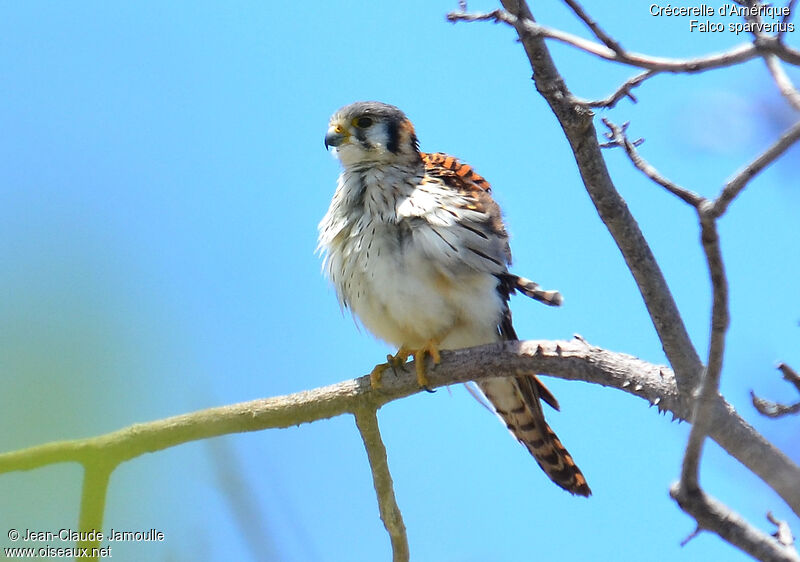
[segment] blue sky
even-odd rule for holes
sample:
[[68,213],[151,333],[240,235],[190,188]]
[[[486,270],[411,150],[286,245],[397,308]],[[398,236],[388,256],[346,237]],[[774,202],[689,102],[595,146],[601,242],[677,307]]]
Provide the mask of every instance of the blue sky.
[[[485,23],[450,25],[443,16],[458,3],[416,1],[399,4],[346,1],[301,5],[256,2],[10,3],[0,16],[0,264],[0,349],[2,450],[96,434],[186,411],[313,388],[365,374],[391,350],[341,314],[315,254],[316,227],[332,195],[339,166],[322,144],[329,114],[354,100],[375,99],[401,106],[415,124],[424,151],[447,151],[469,162],[492,183],[509,225],[517,272],[565,294],[565,306],[552,310],[517,296],[511,306],[522,338],[567,338],[578,332],[592,343],[654,362],[666,361],[632,278],[581,185],[571,153],[552,114],[532,86],[528,64],[511,28]],[[673,423],[638,399],[593,385],[546,380],[563,407],[548,418],[590,481],[592,499],[573,498],[551,484],[504,428],[459,386],[389,404],[378,412],[399,502],[404,514],[414,561],[583,560],[746,560],[745,556],[708,533],[680,547],[695,525],[667,496],[678,473],[688,425]],[[106,520],[109,528],[163,530],[166,543],[115,545],[118,559],[347,561],[389,559],[389,545],[378,516],[366,459],[353,419],[343,417],[310,425],[190,444],[126,463],[112,477]],[[761,420],[748,403],[749,388],[774,399],[794,400],[773,366],[779,359],[800,367],[797,226],[797,149],[753,182],[719,224],[730,279],[732,323],[721,388],[743,416],[799,462],[796,420]],[[647,139],[640,152],[667,176],[707,196],[715,195],[728,176],[768,145],[793,119],[759,61],[697,76],[659,76],[635,91],[639,100],[602,113]],[[641,176],[619,150],[606,154],[613,177],[652,246],[702,356],[708,340],[709,286],[693,211]],[[0,528],[57,529],[76,525],[81,471],[66,465],[0,477]],[[646,4],[586,2],[586,8],[629,49],[664,56],[692,56],[742,42],[731,33],[690,34],[687,18],[650,17]],[[768,509],[800,529],[800,520],[758,480],[713,445],[708,447],[701,473],[707,490],[765,529]],[[634,72],[553,44],[553,56],[572,90],[583,98],[603,98]],[[583,26],[558,2],[533,4],[540,22],[586,36]],[[472,10],[495,9],[486,1],[469,3]]]

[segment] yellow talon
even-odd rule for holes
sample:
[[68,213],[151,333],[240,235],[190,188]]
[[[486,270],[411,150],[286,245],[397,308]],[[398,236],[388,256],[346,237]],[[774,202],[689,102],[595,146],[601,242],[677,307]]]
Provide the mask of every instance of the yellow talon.
[[393,370],[404,365],[410,356],[414,356],[416,374],[418,385],[429,392],[434,392],[429,388],[430,384],[426,373],[425,358],[426,355],[430,356],[435,366],[440,363],[440,355],[438,347],[438,341],[434,340],[429,340],[424,346],[416,350],[412,350],[405,346],[401,346],[395,355],[387,354],[387,362],[376,365],[370,373],[370,383],[372,388],[378,390],[381,386],[381,381],[383,373],[390,368]]
[[423,347],[413,353],[415,363],[415,367],[418,385],[422,388],[431,392],[429,387],[430,383],[427,377],[425,362],[425,354],[429,355],[433,361],[434,365],[440,364],[440,355],[438,347],[438,342],[435,340],[429,340]]
[[387,354],[387,362],[376,365],[370,373],[370,381],[372,389],[378,389],[381,385],[381,379],[384,372],[390,367],[394,370],[398,367],[402,367],[411,354],[410,350],[402,345],[395,355]]
[[376,390],[380,388],[381,384],[381,378],[384,371],[389,367],[389,363],[383,363],[375,366],[370,374],[370,384],[372,389]]

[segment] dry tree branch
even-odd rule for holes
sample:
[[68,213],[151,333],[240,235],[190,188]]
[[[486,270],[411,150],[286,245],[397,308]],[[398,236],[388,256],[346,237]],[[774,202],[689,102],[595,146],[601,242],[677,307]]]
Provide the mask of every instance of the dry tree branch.
[[[800,110],[800,94],[795,87],[783,68],[779,59],[773,54],[769,54],[765,53],[762,57],[768,70],[780,92],[792,107],[797,110]],[[768,35],[759,30],[755,25],[751,32],[756,42],[762,41],[768,39]],[[749,13],[745,15],[745,20],[759,25],[762,21],[760,16],[756,13]],[[748,0],[747,6],[753,8],[757,6],[754,0]],[[783,30],[775,36],[775,38],[780,44]],[[791,14],[791,6],[790,11],[783,19],[784,25]]]
[[712,285],[711,335],[707,363],[692,415],[692,426],[684,456],[678,493],[696,494],[700,492],[699,477],[699,468],[703,445],[712,421],[714,403],[719,395],[718,391],[724,355],[726,333],[729,325],[728,292],[728,285],[723,262],[715,218],[710,213],[711,208],[710,203],[704,202],[695,208],[700,216],[702,245],[706,257]]
[[682,509],[694,517],[698,525],[697,529],[684,543],[694,537],[702,530],[710,530],[748,554],[765,561],[800,561],[800,557],[794,549],[787,548],[773,537],[758,530],[726,506],[704,493],[699,484],[699,469],[703,444],[714,422],[714,406],[720,398],[718,391],[725,345],[725,337],[729,322],[728,299],[728,287],[721,254],[713,203],[663,177],[637,153],[634,144],[628,140],[624,127],[620,128],[609,121],[603,120],[611,131],[610,136],[615,143],[624,148],[633,164],[651,179],[695,208],[700,219],[702,245],[706,256],[712,283],[713,302],[712,306],[711,339],[707,363],[697,398],[693,403],[692,427],[684,456],[680,481],[671,487],[670,493]]
[[355,411],[354,415],[356,423],[366,449],[373,478],[374,487],[377,495],[380,517],[390,537],[393,555],[393,562],[408,562],[410,554],[406,530],[400,510],[395,497],[392,478],[388,466],[386,450],[380,435],[377,417],[377,407],[366,406]]
[[[776,418],[800,412],[800,402],[790,405],[786,405],[770,401],[757,397],[753,391],[750,391],[752,403],[759,413],[768,417]],[[777,367],[783,374],[784,379],[794,385],[798,392],[800,392],[800,375],[788,365],[784,363],[780,363]]]
[[[498,11],[479,18],[466,18],[458,14],[451,15],[451,21],[462,19],[492,19],[512,25],[520,36],[533,69],[537,89],[545,98],[556,115],[573,149],[583,180],[601,216],[621,250],[639,286],[667,355],[675,370],[683,397],[691,396],[693,425],[687,446],[680,481],[673,487],[672,494],[684,510],[693,515],[698,523],[698,529],[710,529],[741,549],[765,560],[797,560],[797,553],[784,547],[740,518],[725,506],[710,498],[700,489],[698,475],[700,458],[705,437],[716,425],[714,412],[724,401],[718,393],[729,316],[726,279],[715,221],[751,178],[789,146],[790,141],[769,149],[727,185],[717,201],[711,202],[667,180],[639,157],[634,144],[624,138],[624,129],[611,127],[611,139],[624,148],[635,165],[652,179],[694,207],[699,216],[703,243],[712,283],[713,299],[710,345],[707,364],[704,369],[688,337],[667,286],[656,263],[644,268],[630,257],[635,250],[652,259],[650,250],[632,218],[628,232],[618,229],[612,216],[627,218],[629,213],[611,181],[600,157],[590,110],[570,93],[552,61],[544,41],[545,36],[561,40],[602,58],[654,70],[692,72],[741,62],[775,47],[779,42],[757,37],[753,44],[702,59],[689,66],[676,65],[674,60],[649,59],[614,48],[603,46],[551,30],[535,23],[525,0],[501,0],[507,12]],[[569,3],[603,43],[608,44],[607,37],[574,1]],[[670,331],[658,313],[664,307],[679,322],[677,330]],[[698,396],[694,401],[690,381],[700,385]],[[615,202],[615,209],[604,200],[604,196]]]
[[677,482],[672,488],[671,493],[682,509],[693,516],[697,520],[698,528],[684,543],[691,539],[704,529],[712,529],[719,534],[722,538],[755,558],[764,562],[799,562],[800,558],[795,550],[780,543],[776,538],[757,529],[727,507],[716,500],[708,496],[700,489],[697,494],[681,495],[676,492]]
[[592,101],[586,100],[576,100],[582,105],[589,108],[613,108],[623,97],[627,97],[636,104],[637,100],[631,91],[634,88],[642,84],[643,82],[659,73],[659,71],[651,69],[643,72],[629,79],[625,82],[614,92],[606,98]]
[[563,0],[587,26],[599,40],[616,54],[624,56],[625,51],[618,42],[602,30],[595,20],[590,17],[582,7],[574,0]]
[[750,392],[752,404],[761,415],[772,418],[778,418],[799,413],[800,413],[800,401],[790,405],[781,404],[758,397],[752,390]]
[[[132,426],[107,434],[85,439],[50,443],[22,450],[0,454],[0,473],[32,469],[60,462],[94,462],[109,472],[119,464],[142,455],[193,441],[222,435],[298,425],[357,411],[366,407],[377,408],[388,402],[420,392],[412,365],[405,371],[385,374],[379,392],[371,388],[368,376],[309,391],[208,409]],[[674,374],[669,368],[648,363],[628,355],[594,347],[579,338],[569,341],[537,341],[507,342],[442,353],[442,362],[428,374],[431,386],[436,387],[503,375],[510,376],[533,372],[546,373],[570,380],[579,380],[619,389],[639,397],[680,419],[688,419],[691,412],[691,401],[678,391]],[[710,436],[781,495],[796,513],[800,513],[800,490],[795,484],[800,478],[800,469],[744,422],[728,404],[719,398],[714,405],[714,418]],[[94,528],[102,528],[102,503],[96,502],[95,519],[87,524]],[[99,477],[86,479],[85,484],[103,486],[106,481]]]
[[788,0],[786,6],[788,9],[787,13],[783,16],[782,23],[784,25],[780,28],[776,37],[779,42],[782,42],[785,35],[786,25],[791,18],[794,12],[794,8],[797,0]]
[[[611,233],[636,281],[667,356],[674,370],[680,395],[686,400],[690,400],[703,372],[703,366],[692,344],[668,287],[650,249],[624,201],[613,185],[600,150],[592,120],[593,114],[575,101],[555,66],[542,36],[529,32],[532,17],[526,3],[520,0],[503,0],[503,5],[508,11],[534,71],[534,79],[537,88],[553,110],[570,144],[584,183],[603,221]],[[791,506],[798,496],[796,481],[775,478],[775,469],[784,474],[797,473],[798,468],[784,455],[760,436],[726,404],[721,397],[717,397],[714,407],[717,416],[711,430],[716,439],[731,432],[718,443],[762,478],[770,478],[781,490],[774,488]],[[746,452],[733,441],[726,440],[734,434],[750,442],[760,441],[759,449],[771,456],[770,461],[752,449]],[[793,510],[800,516],[800,505],[794,505]]]
[[[309,391],[278,397],[213,408],[132,426],[97,437],[50,443],[0,455],[0,473],[34,469],[56,463],[79,462],[85,467],[80,520],[80,531],[102,530],[104,505],[109,476],[118,465],[149,452],[154,452],[192,441],[228,434],[299,425],[347,413],[354,414],[368,454],[382,519],[390,536],[395,560],[408,560],[408,545],[401,515],[394,496],[386,456],[377,425],[376,410],[384,404],[420,392],[412,364],[406,372],[384,375],[381,390],[371,388],[369,376]],[[505,374],[510,377],[521,373],[548,372],[567,378],[616,387],[643,398],[680,418],[686,418],[689,408],[680,400],[672,373],[667,368],[649,364],[628,355],[610,352],[591,346],[580,338],[570,341],[506,342],[482,347],[442,353],[442,362],[428,374],[431,387],[483,379]],[[80,546],[99,546],[98,542],[86,542]],[[719,411],[723,418],[731,412]]]
[[610,142],[601,146],[618,146],[624,149],[629,158],[637,169],[638,169],[654,182],[660,185],[679,198],[688,204],[697,208],[704,199],[698,194],[686,188],[679,186],[659,173],[658,170],[642,158],[637,151],[636,146],[641,143],[637,141],[630,141],[626,135],[627,123],[621,127],[616,125],[609,120],[604,118],[602,121],[608,127],[610,131],[606,136]]
[[[727,507],[704,493],[699,484],[699,468],[703,444],[713,422],[713,406],[719,399],[718,390],[725,345],[725,337],[729,323],[728,288],[721,252],[716,222],[731,201],[755,175],[786,150],[791,143],[781,143],[778,150],[768,149],[740,174],[725,187],[735,186],[729,190],[724,189],[716,201],[709,201],[663,177],[639,155],[634,144],[627,139],[625,128],[604,120],[611,132],[608,136],[614,144],[624,148],[633,164],[651,179],[693,207],[698,214],[701,228],[701,238],[712,284],[712,307],[711,334],[708,359],[692,415],[692,427],[685,451],[680,480],[669,491],[681,508],[695,518],[699,527],[692,536],[704,529],[711,530],[742,550],[762,560],[800,560],[796,551],[776,542],[772,537],[757,530]],[[716,207],[723,196],[729,197],[726,204]]]
[[796,88],[786,73],[776,56],[772,55],[767,55],[764,57],[765,63],[779,90],[793,108],[800,111],[800,93]]
[[[51,464],[67,462],[89,463],[112,470],[116,465],[143,455],[190,442],[228,434],[289,427],[356,412],[367,406],[378,408],[389,402],[420,392],[411,362],[405,370],[385,373],[379,390],[372,389],[368,376],[294,394],[216,407],[131,426],[96,437],[49,443],[25,449],[0,454],[0,473],[31,470]],[[514,376],[521,373],[541,372],[569,380],[579,380],[619,389],[642,398],[681,419],[687,419],[691,410],[678,393],[673,373],[669,368],[645,362],[626,354],[608,351],[591,345],[578,337],[569,341],[538,340],[505,342],[455,351],[442,351],[442,362],[429,372],[431,387],[437,387],[499,376]],[[796,502],[800,511],[800,492]]]
[[[611,234],[636,282],[670,363],[675,370],[681,392],[689,395],[698,383],[703,366],[692,344],[663,274],[627,205],[614,186],[602,155],[593,124],[593,113],[579,102],[567,88],[550,55],[542,34],[530,31],[539,25],[534,22],[526,4],[519,0],[502,0],[507,11],[497,11],[497,16],[515,27],[531,64],[537,89],[549,104],[565,133],[574,154],[583,182],[601,218]],[[474,18],[462,13],[448,15],[451,21]],[[493,14],[482,19],[496,19]]]
[[712,214],[716,217],[723,215],[732,201],[736,198],[752,178],[778,158],[800,138],[800,121],[786,130],[780,138],[726,183],[721,192],[713,203]]
[[780,363],[777,367],[782,373],[784,379],[794,385],[796,389],[800,392],[800,375],[792,368],[788,365],[784,363]]
[[484,21],[491,20],[505,23],[514,27],[519,32],[533,38],[550,38],[572,46],[578,49],[606,60],[640,68],[673,73],[692,73],[730,66],[741,63],[759,56],[762,50],[773,51],[783,59],[800,59],[800,53],[774,41],[766,40],[759,43],[746,43],[724,52],[688,59],[657,57],[626,51],[617,52],[608,46],[556,29],[541,25],[526,17],[518,17],[513,8],[509,8],[510,2],[502,2],[508,11],[500,10],[484,13],[451,12],[447,16],[448,21]]
[[778,520],[771,512],[767,512],[767,520],[777,527],[776,531],[772,536],[776,538],[781,545],[790,546],[794,544],[794,539],[789,526],[786,521]]

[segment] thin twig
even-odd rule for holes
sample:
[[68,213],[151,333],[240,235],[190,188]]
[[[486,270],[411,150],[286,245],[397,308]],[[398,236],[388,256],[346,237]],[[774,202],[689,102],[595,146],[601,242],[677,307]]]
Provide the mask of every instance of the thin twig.
[[796,389],[800,392],[800,375],[791,367],[785,363],[780,363],[777,367],[782,373],[784,379],[794,385]]
[[658,74],[659,71],[650,69],[643,72],[629,79],[625,82],[614,92],[606,98],[599,100],[590,101],[586,100],[577,100],[580,104],[590,108],[613,108],[623,97],[628,97],[632,102],[637,103],[637,98],[632,94],[631,89],[637,87],[650,78]]
[[760,414],[770,418],[778,418],[799,413],[800,413],[800,402],[788,405],[783,404],[758,397],[752,390],[750,392],[752,404]]
[[767,512],[767,520],[777,527],[776,531],[772,536],[776,538],[780,544],[788,547],[794,544],[794,538],[790,528],[787,522],[782,520],[778,520],[771,512]]
[[580,4],[574,0],[563,0],[587,26],[600,41],[613,51],[619,55],[623,55],[625,51],[618,42],[603,31],[594,19],[591,18],[585,11]]
[[[502,22],[512,26],[532,37],[544,37],[553,39],[572,46],[603,59],[636,67],[674,73],[692,73],[730,66],[758,57],[760,48],[774,50],[779,56],[790,57],[796,55],[787,47],[767,42],[761,48],[752,43],[746,43],[724,52],[690,59],[681,59],[650,56],[628,51],[616,52],[609,47],[560,30],[541,25],[527,18],[521,19],[503,9],[485,13],[474,13],[452,12],[447,15],[448,21],[489,21]],[[800,52],[795,53],[800,60]]]
[[767,67],[780,92],[792,107],[797,110],[800,110],[800,94],[783,68],[778,58],[774,55],[765,55],[764,60]]
[[786,27],[790,20],[793,14],[795,5],[797,0],[789,0],[786,5],[788,9],[784,16],[782,20],[782,25],[778,32],[776,37],[779,42],[782,42],[785,36]]
[[680,186],[669,180],[662,175],[651,165],[641,157],[636,148],[636,142],[631,142],[628,138],[626,132],[627,127],[624,125],[621,127],[616,125],[607,119],[603,118],[602,122],[610,129],[610,133],[606,135],[610,140],[609,145],[618,146],[623,148],[633,164],[638,169],[654,182],[660,185],[685,202],[693,207],[698,208],[705,199],[698,194],[686,188]]
[[[800,413],[800,402],[790,405],[786,405],[760,398],[751,390],[751,399],[754,406],[758,412],[765,416],[773,418],[777,418],[798,413]],[[791,383],[799,393],[800,391],[800,375],[786,363],[781,363],[776,367],[782,372],[784,380]]]
[[740,193],[752,178],[778,158],[800,138],[800,120],[791,127],[772,145],[726,183],[722,191],[714,202],[712,212],[714,216],[718,217],[724,214],[728,206]]
[[393,555],[393,562],[407,562],[409,558],[409,548],[406,530],[398,504],[395,497],[392,479],[388,466],[386,450],[381,437],[377,417],[377,408],[367,406],[355,411],[355,420],[365,446],[373,478],[373,483],[377,496],[380,516],[390,537]]
[[[797,110],[800,110],[800,92],[797,91],[791,80],[783,69],[781,62],[776,55],[768,53],[764,53],[762,57],[770,73],[780,92],[792,107]],[[758,24],[762,22],[761,16],[756,13],[748,12],[745,16],[746,21],[754,24],[751,31],[756,44],[760,44],[771,39],[768,35],[759,30]],[[747,5],[751,8],[755,8],[757,4],[752,0],[748,0]],[[781,40],[780,34],[774,38],[779,44]],[[782,19],[787,20],[788,15]]]

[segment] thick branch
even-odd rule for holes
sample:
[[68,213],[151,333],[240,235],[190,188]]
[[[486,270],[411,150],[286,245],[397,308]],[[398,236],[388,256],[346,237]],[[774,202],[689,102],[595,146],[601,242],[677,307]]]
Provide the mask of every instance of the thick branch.
[[582,179],[599,215],[612,235],[636,281],[667,357],[675,370],[681,392],[690,394],[699,382],[703,366],[694,348],[665,279],[638,225],[612,182],[598,142],[591,111],[581,105],[568,90],[552,59],[542,36],[529,33],[527,24],[531,23],[532,17],[526,4],[519,0],[503,0],[504,7],[510,12],[533,69],[536,87],[551,107],[564,131],[573,151]]
[[[92,438],[52,443],[0,455],[0,473],[31,469],[59,462],[81,462],[94,455],[100,455],[111,464],[191,441],[227,434],[298,425],[355,411],[366,404],[377,406],[419,392],[413,363],[404,371],[384,373],[380,392],[371,388],[368,376],[290,395],[258,400],[204,410],[133,426]],[[642,398],[681,419],[689,419],[692,403],[679,394],[673,373],[668,367],[651,364],[626,354],[613,352],[594,347],[579,339],[568,341],[541,341],[508,342],[442,353],[442,362],[428,374],[433,387],[505,375],[510,376],[522,373],[547,373],[564,379],[585,381],[619,389]],[[741,419],[729,404],[720,398],[715,401],[709,436],[770,486],[800,515],[800,468]]]

